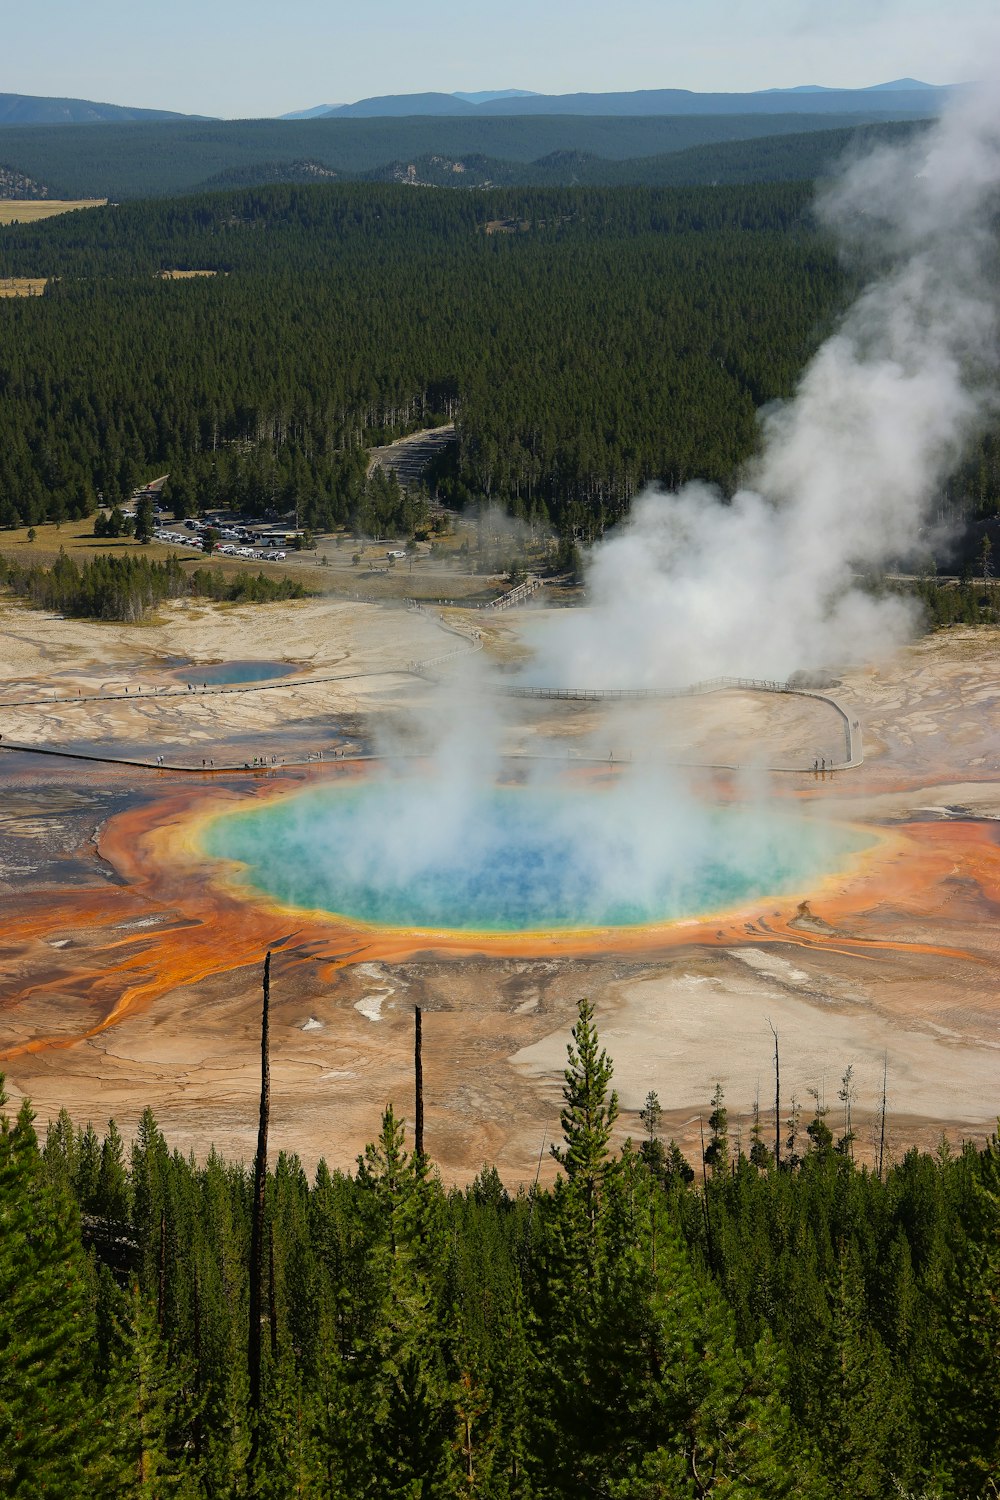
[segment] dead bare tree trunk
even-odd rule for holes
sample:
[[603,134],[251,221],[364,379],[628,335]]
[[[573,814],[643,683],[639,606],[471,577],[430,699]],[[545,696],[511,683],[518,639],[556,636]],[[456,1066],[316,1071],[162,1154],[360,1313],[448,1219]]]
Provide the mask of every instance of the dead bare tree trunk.
[[778,1033],[774,1031],[775,1053],[775,1164],[778,1169],[781,1163],[781,1131],[780,1108],[780,1061]]
[[877,1170],[880,1182],[883,1176],[884,1147],[885,1143],[887,1095],[887,1052],[884,1053],[883,1084],[880,1117],[880,1129]]
[[415,1153],[418,1159],[422,1160],[424,1155],[424,1114],[422,1060],[422,1012],[419,1006],[414,1009],[415,1022],[414,1041],[415,1105]]
[[253,1472],[258,1453],[261,1404],[261,1332],[263,1249],[266,1187],[269,1104],[269,1013],[271,952],[267,952],[264,965],[261,1034],[261,1089],[257,1148],[255,1160],[250,1256],[248,1366],[249,1388],[249,1405],[248,1412],[251,1434],[249,1461],[251,1493],[255,1491]]

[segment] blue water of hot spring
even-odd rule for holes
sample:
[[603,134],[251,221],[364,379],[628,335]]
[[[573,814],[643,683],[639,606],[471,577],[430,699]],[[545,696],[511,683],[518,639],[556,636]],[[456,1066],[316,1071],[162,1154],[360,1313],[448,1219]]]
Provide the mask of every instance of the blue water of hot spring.
[[732,909],[757,896],[808,895],[808,884],[838,869],[871,841],[855,829],[817,821],[772,807],[708,806],[688,797],[640,797],[633,791],[486,787],[457,794],[442,783],[377,778],[365,783],[316,787],[220,816],[208,823],[201,839],[206,854],[244,865],[238,877],[245,885],[288,907],[325,911],[367,923],[406,929],[506,932],[644,925]]
[[186,663],[175,670],[174,676],[197,685],[235,685],[269,681],[294,674],[299,669],[295,664],[265,660],[242,660],[229,662],[209,664]]

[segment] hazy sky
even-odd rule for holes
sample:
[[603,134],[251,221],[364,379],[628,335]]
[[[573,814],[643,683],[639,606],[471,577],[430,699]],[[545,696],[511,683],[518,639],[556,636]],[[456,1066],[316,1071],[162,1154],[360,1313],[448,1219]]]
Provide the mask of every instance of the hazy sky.
[[232,117],[274,115],[319,104],[351,101],[373,94],[519,87],[552,93],[664,87],[737,91],[811,83],[857,87],[907,75],[940,84],[976,75],[978,60],[996,37],[997,0],[614,0],[505,0],[487,5],[475,0],[256,0],[37,0],[8,8],[3,27],[0,92],[63,96]]

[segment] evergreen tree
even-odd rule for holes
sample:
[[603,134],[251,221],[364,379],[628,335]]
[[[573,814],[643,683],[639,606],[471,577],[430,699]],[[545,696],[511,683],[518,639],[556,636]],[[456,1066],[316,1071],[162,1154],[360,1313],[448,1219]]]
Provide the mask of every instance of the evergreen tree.
[[712,1111],[709,1118],[710,1141],[704,1152],[704,1159],[714,1175],[725,1172],[728,1165],[729,1150],[728,1131],[728,1113],[724,1104],[724,1094],[721,1084],[717,1082],[712,1101]]
[[100,1159],[94,1203],[94,1212],[104,1220],[105,1233],[109,1238],[127,1228],[130,1215],[130,1187],[125,1165],[124,1145],[115,1121],[111,1119],[101,1147]]
[[80,1207],[85,1213],[97,1212],[100,1171],[101,1167],[101,1143],[90,1121],[85,1129],[79,1133],[77,1146],[75,1166],[75,1185],[77,1197]]
[[834,1147],[833,1135],[826,1121],[827,1110],[820,1100],[819,1090],[810,1089],[809,1093],[813,1097],[815,1105],[815,1114],[805,1130],[810,1143],[810,1153],[821,1160],[828,1159]]
[[614,1171],[614,1164],[609,1155],[611,1133],[619,1111],[617,1092],[607,1090],[614,1068],[603,1049],[599,1051],[593,1007],[588,999],[582,998],[578,1006],[578,1017],[568,1049],[568,1066],[564,1073],[563,1106],[560,1117],[565,1145],[551,1145],[551,1154],[563,1167],[570,1183],[582,1191],[586,1214],[592,1230],[596,1225],[603,1188]]
[[840,1255],[828,1336],[815,1341],[817,1407],[811,1424],[838,1494],[849,1494],[863,1500],[893,1496],[912,1479],[909,1421],[904,1389],[893,1373],[888,1353],[866,1315],[864,1290],[856,1253],[846,1249]]
[[749,1160],[754,1167],[760,1171],[769,1171],[774,1163],[773,1153],[769,1149],[764,1141],[759,1102],[759,1097],[755,1097],[751,1133],[751,1146],[749,1154]]
[[656,1092],[651,1090],[647,1094],[640,1117],[646,1131],[646,1137],[640,1146],[640,1156],[654,1175],[663,1176],[666,1166],[666,1153],[659,1135],[662,1108]]
[[989,1495],[1000,1486],[1000,1209],[1000,1136],[994,1133],[979,1160],[960,1164],[969,1170],[966,1208],[968,1236],[951,1227],[956,1255],[935,1292],[943,1316],[935,1338],[927,1350],[919,1373],[929,1390],[939,1462],[948,1486],[960,1495]]
[[43,1155],[50,1172],[68,1188],[72,1189],[76,1185],[78,1177],[78,1158],[79,1154],[77,1135],[68,1111],[63,1107],[54,1121],[49,1121]]
[[856,1087],[853,1076],[853,1065],[848,1065],[843,1076],[838,1096],[844,1108],[844,1133],[837,1143],[837,1152],[852,1156],[855,1137],[853,1126],[853,1107],[856,1095]]
[[14,1122],[2,1111],[5,1098],[0,1078],[0,1491],[7,1500],[31,1500],[40,1495],[75,1497],[115,1494],[114,1475],[107,1458],[111,1427],[93,1360],[95,1331],[86,1260],[81,1243],[77,1213],[64,1184],[47,1171],[37,1144],[30,1108],[24,1102]]
[[358,1158],[358,1212],[367,1231],[367,1291],[361,1345],[352,1378],[351,1400],[365,1443],[362,1453],[350,1454],[355,1494],[411,1494],[419,1482],[431,1488],[443,1482],[452,1464],[451,1434],[452,1408],[443,1355],[439,1279],[444,1263],[441,1229],[443,1198],[422,1162],[404,1151],[404,1128],[389,1105],[384,1113],[380,1137]]
[[121,1466],[120,1495],[142,1500],[158,1500],[165,1494],[193,1497],[198,1491],[190,1453],[178,1437],[189,1425],[184,1407],[186,1384],[186,1357],[173,1357],[158,1325],[156,1302],[142,1294],[137,1280],[132,1281],[126,1298],[124,1326],[120,1328],[111,1376],[119,1418],[114,1435],[115,1450]]
[[144,493],[138,500],[136,508],[135,523],[135,540],[143,545],[152,541],[154,528],[153,508],[151,498]]

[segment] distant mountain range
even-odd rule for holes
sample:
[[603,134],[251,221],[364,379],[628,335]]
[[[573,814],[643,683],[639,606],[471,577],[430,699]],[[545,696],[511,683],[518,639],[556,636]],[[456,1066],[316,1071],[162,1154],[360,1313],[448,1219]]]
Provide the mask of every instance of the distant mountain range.
[[[407,109],[402,113],[423,113],[451,114],[466,112],[454,107],[454,101],[474,107],[499,100],[526,99],[537,97],[532,91],[520,89],[506,89],[474,92],[457,92],[450,94],[439,94],[392,96],[384,96],[389,99],[437,101],[440,107],[428,109]],[[286,120],[312,119],[358,112],[358,105],[340,104],[327,104],[283,114],[280,118]],[[359,101],[365,104],[381,102],[377,100]],[[397,110],[388,110],[391,115],[399,114]]]
[[328,116],[343,106],[339,105],[324,104],[307,109],[289,112],[278,117],[283,120],[293,121],[314,119]]
[[536,97],[532,90],[514,89],[473,92],[465,92],[457,91],[453,96],[473,104],[479,104],[499,99]]
[[[519,90],[504,90],[477,94],[432,92],[369,97],[349,104],[315,108],[307,113],[311,118],[391,118],[407,116],[566,115],[637,116],[803,113],[878,114],[894,118],[935,112],[953,89],[949,86],[934,86],[908,77],[862,89],[841,89],[815,85],[741,93],[699,93],[678,89],[548,95]],[[302,113],[283,118],[302,118]]]
[[[907,77],[862,89],[842,89],[811,85],[744,93],[700,93],[677,89],[549,95],[518,89],[449,93],[431,92],[371,97],[351,103],[320,105],[281,116],[288,121],[355,118],[450,117],[474,118],[557,115],[619,117],[782,114],[829,114],[892,118],[914,118],[936,113],[954,87],[930,85]],[[207,120],[215,118],[74,99],[0,93],[0,125],[13,126]]]
[[172,121],[208,118],[203,116],[184,115],[176,112],[132,107],[68,98],[29,96],[0,92],[0,126],[24,126],[70,124]]
[[[884,91],[901,91],[934,89],[938,87],[909,77],[869,86],[856,92],[869,93]],[[784,89],[778,88],[760,91],[767,94],[781,93],[796,94],[837,92],[838,90],[822,85],[801,85]]]

